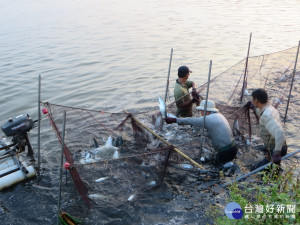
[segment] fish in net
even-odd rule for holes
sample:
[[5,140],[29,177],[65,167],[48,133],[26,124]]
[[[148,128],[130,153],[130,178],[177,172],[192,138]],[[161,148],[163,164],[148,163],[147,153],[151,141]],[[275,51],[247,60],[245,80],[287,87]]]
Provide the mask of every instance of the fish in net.
[[[200,137],[205,135],[204,146],[209,152],[214,151],[205,133],[201,134],[201,129],[189,126],[177,127],[177,125],[164,125],[159,109],[145,112],[131,113],[111,113],[64,106],[43,102],[48,111],[48,116],[60,141],[63,114],[64,110],[67,114],[66,121],[65,144],[64,152],[66,160],[71,164],[70,172],[77,190],[89,206],[93,203],[105,202],[116,207],[136,198],[147,190],[159,185],[163,180],[168,165],[187,165],[188,161],[172,149],[176,147],[193,159],[197,159],[200,149]],[[248,66],[245,74],[245,59],[235,65],[211,80],[209,98],[215,102],[217,107],[230,123],[241,153],[236,161],[239,165],[242,173],[246,173],[250,167],[249,162],[257,161],[257,153],[249,150],[249,146],[263,142],[259,137],[259,128],[255,114],[243,105],[252,98],[250,94],[254,89],[261,87],[266,89],[270,97],[270,101],[278,110],[283,118],[293,72],[293,67],[297,48],[295,47],[280,52],[248,58]],[[299,121],[299,117],[293,106],[299,98],[299,85],[293,85],[291,105],[289,110],[288,117],[294,130],[299,130],[299,125],[294,121]],[[167,144],[154,136],[136,121],[133,116],[170,143]],[[172,102],[166,107],[169,113],[176,113],[176,102]],[[207,83],[196,89],[200,96],[205,96]],[[216,172],[220,169],[208,164],[204,166],[208,170]],[[295,75],[295,84],[300,84],[300,74],[298,71]],[[194,106],[193,110],[194,116],[200,116]]]

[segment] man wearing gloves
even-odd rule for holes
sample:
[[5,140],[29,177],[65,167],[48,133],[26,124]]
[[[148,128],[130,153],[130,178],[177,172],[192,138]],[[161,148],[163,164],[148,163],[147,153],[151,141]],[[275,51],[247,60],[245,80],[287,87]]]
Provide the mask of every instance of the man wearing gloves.
[[[192,117],[192,107],[193,103],[198,103],[198,106],[200,101],[199,95],[196,91],[195,83],[192,81],[187,80],[192,72],[187,66],[180,66],[178,69],[178,78],[176,81],[174,89],[174,95],[176,103],[177,108],[177,112],[176,116],[179,117]],[[191,87],[193,88],[192,95],[193,99],[189,94],[189,91],[188,91]]]
[[266,91],[261,88],[257,88],[252,93],[252,105],[251,102],[246,103],[248,107],[254,110],[259,117],[259,123],[261,130],[261,135],[263,140],[264,146],[265,158],[254,167],[252,168],[253,170],[270,162],[271,161],[279,165],[281,161],[281,157],[286,155],[287,151],[287,147],[285,139],[285,134],[280,121],[280,117],[278,111],[274,107],[269,104],[268,99],[268,95]]
[[[232,131],[228,122],[226,119],[219,111],[215,106],[215,102],[208,100],[207,103],[205,125],[206,130],[213,146],[216,151],[215,158],[216,163],[225,163],[233,160],[237,153],[238,149],[233,139],[232,135]],[[164,120],[169,124],[172,123],[176,123],[179,125],[190,125],[202,127],[204,120],[204,108],[206,100],[202,100],[200,106],[195,108],[201,111],[201,117],[193,118],[172,118],[168,117]]]

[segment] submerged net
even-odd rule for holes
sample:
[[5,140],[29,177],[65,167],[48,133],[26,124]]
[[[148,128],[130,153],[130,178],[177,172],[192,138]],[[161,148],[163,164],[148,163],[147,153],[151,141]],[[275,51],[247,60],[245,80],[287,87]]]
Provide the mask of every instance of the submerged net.
[[[156,118],[160,111],[147,112],[134,115],[135,119],[131,113],[110,113],[99,111],[76,108],[46,103],[43,104],[48,110],[48,116],[57,135],[61,139],[62,130],[61,132],[63,113],[66,112],[65,143],[64,155],[71,166],[69,170],[73,179],[78,192],[83,198],[88,205],[109,199],[109,203],[115,207],[135,198],[144,191],[158,185],[162,182],[172,147],[158,139],[138,123],[141,121],[148,127],[155,129],[152,120]],[[173,160],[181,161],[175,152],[172,156]],[[160,126],[160,122],[154,121],[154,122]]]
[[[135,198],[154,186],[159,185],[163,179],[167,167],[170,163],[182,165],[188,161],[171,149],[176,147],[193,159],[197,159],[199,155],[200,137],[201,133],[199,128],[187,126],[179,127],[175,125],[162,126],[162,120],[159,110],[135,113],[112,113],[69,107],[47,103],[43,103],[48,109],[48,115],[60,140],[63,114],[65,110],[67,117],[66,122],[65,145],[64,153],[67,161],[71,164],[70,172],[79,193],[88,204],[106,201],[115,207]],[[247,101],[251,100],[250,92],[259,87],[265,88],[270,96],[270,102],[277,107],[282,117],[284,116],[289,90],[291,83],[297,47],[280,52],[249,58],[245,78],[244,78],[246,58],[210,81],[210,88],[209,99],[214,100],[221,113],[226,117],[231,125],[240,149],[243,154],[239,155],[241,166],[246,167],[256,153],[247,151],[251,138],[251,134],[258,132],[257,119],[253,113],[243,107]],[[297,103],[300,96],[300,73],[298,72],[295,77],[288,117],[296,131],[300,128],[295,121],[299,121],[299,117],[293,108],[293,104]],[[157,138],[144,127],[150,128],[171,143],[169,144]],[[176,105],[175,101],[167,106],[167,111],[176,114]],[[205,96],[206,90],[206,83],[197,89],[201,96]],[[205,138],[204,147],[211,150],[209,139]],[[262,140],[255,136],[254,142],[258,144]],[[194,107],[194,116],[200,116]],[[244,82],[243,97],[241,102],[243,82]],[[146,126],[141,125],[139,121]]]

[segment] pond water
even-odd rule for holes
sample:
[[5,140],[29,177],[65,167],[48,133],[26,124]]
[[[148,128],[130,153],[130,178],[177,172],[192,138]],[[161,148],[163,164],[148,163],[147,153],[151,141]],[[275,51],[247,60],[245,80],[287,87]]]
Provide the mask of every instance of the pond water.
[[[200,85],[206,82],[209,66],[209,60],[213,60],[212,77],[219,74],[246,57],[250,33],[252,33],[250,56],[272,53],[298,45],[300,37],[300,5],[298,0],[284,1],[235,1],[231,0],[225,1],[218,0],[210,1],[194,0],[186,1],[130,0],[126,1],[110,0],[85,0],[46,1],[20,0],[14,1],[0,0],[0,74],[1,78],[0,115],[1,124],[9,118],[28,112],[35,119],[37,118],[38,76],[42,76],[42,100],[58,104],[114,112],[119,112],[124,109],[141,109],[145,110],[158,106],[158,96],[164,97],[169,64],[170,50],[174,49],[170,78],[170,90],[171,96],[177,74],[177,68],[182,65],[188,65],[193,72],[190,78]],[[11,189],[2,193],[0,197],[0,219],[6,224],[39,224],[42,220],[47,224],[55,224],[56,202],[57,202],[59,145],[56,137],[47,119],[43,117],[42,126],[42,181],[37,185],[34,181],[18,185]],[[144,216],[144,224],[165,224],[167,222]],[[37,146],[37,129],[33,129],[29,134],[34,150]],[[300,149],[300,142],[292,134],[293,149]],[[163,212],[153,206],[154,212],[158,214],[158,218],[163,218]],[[168,195],[167,187],[158,191],[163,197]],[[126,214],[119,213],[111,215],[120,218]],[[101,219],[93,214],[93,218],[102,224]],[[160,207],[173,208],[170,203]],[[189,215],[195,219],[190,223],[195,223],[197,216]],[[140,215],[147,215],[143,211],[141,206]],[[84,211],[79,216],[84,219]],[[138,225],[142,220],[135,220]],[[184,223],[184,219],[176,223]],[[5,136],[1,130],[0,136]]]

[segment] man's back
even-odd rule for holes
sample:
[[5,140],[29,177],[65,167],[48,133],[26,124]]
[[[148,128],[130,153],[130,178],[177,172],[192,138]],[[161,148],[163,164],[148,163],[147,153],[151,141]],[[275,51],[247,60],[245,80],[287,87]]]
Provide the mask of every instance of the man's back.
[[[206,131],[207,129],[208,136],[211,140],[213,147],[217,150],[228,145],[232,143],[233,140],[232,133],[229,123],[223,115],[219,113],[210,113],[212,114],[206,116],[205,125]],[[180,126],[181,125],[187,124],[202,127],[203,125],[204,116],[201,117],[193,118],[177,118],[177,122]]]

